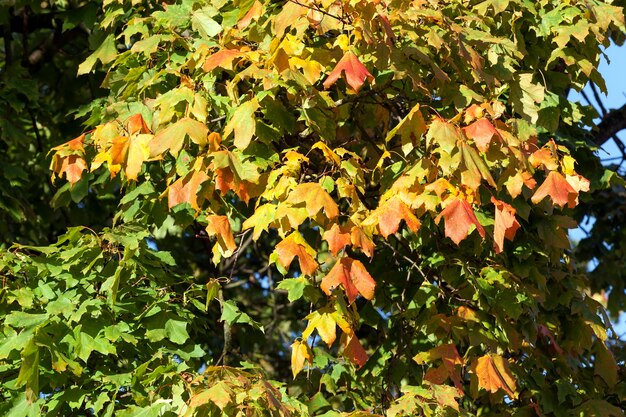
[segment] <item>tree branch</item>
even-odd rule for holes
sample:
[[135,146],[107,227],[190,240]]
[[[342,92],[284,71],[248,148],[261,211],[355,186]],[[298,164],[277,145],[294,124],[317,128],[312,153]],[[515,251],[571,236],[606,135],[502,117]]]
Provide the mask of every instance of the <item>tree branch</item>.
[[603,145],[607,141],[620,131],[626,128],[626,104],[618,109],[614,109],[610,111],[603,117],[601,122],[597,125],[598,129],[593,138],[594,143],[599,146]]

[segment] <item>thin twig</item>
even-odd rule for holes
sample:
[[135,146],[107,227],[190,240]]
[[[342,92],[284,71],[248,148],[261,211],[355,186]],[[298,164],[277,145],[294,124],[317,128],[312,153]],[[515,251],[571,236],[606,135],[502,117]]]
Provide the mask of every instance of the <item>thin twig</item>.
[[595,84],[591,81],[589,84],[594,97],[601,111],[603,118],[607,113],[607,111],[601,99]]

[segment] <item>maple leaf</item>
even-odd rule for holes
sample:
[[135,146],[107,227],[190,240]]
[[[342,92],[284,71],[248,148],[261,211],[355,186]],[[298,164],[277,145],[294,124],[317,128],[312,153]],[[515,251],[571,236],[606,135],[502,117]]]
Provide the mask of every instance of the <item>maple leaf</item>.
[[536,204],[540,203],[545,197],[550,197],[554,205],[562,207],[566,205],[570,208],[576,207],[578,200],[578,191],[574,189],[570,183],[559,173],[556,171],[551,171],[540,187],[536,191],[530,200]]
[[360,261],[347,257],[343,257],[337,261],[331,270],[322,280],[320,288],[329,296],[337,286],[342,285],[347,296],[349,305],[355,300],[359,293],[365,298],[369,300],[374,299],[374,292],[376,284],[374,280]]
[[358,247],[370,258],[372,258],[374,251],[374,244],[370,238],[363,231],[360,227],[354,226],[351,231],[351,242],[353,246]]
[[247,148],[256,130],[256,124],[254,114],[259,106],[258,100],[254,98],[242,104],[235,110],[235,111],[224,129],[224,138],[227,138],[230,134],[234,132],[234,143],[237,148],[241,150]]
[[501,389],[505,391],[510,398],[517,399],[516,388],[516,382],[509,369],[507,361],[502,356],[490,354],[478,358],[471,366],[472,372],[477,375],[479,387],[485,389],[490,392],[494,393]]
[[450,378],[461,395],[464,394],[460,371],[456,366],[463,367],[463,362],[454,343],[450,343],[440,345],[426,352],[422,352],[413,357],[414,361],[419,364],[427,364],[439,359],[443,362],[440,366],[429,369],[423,378],[430,382],[439,385],[444,383],[446,379]]
[[304,367],[305,361],[312,365],[313,361],[313,355],[309,346],[305,341],[300,341],[296,340],[291,346],[292,350],[291,361],[291,367],[294,380],[297,375]]
[[243,55],[240,50],[228,49],[223,49],[207,57],[203,65],[204,71],[209,72],[218,67],[226,69],[233,69],[233,63],[234,59]]
[[307,340],[315,329],[318,333],[323,341],[330,347],[336,339],[336,327],[339,326],[345,333],[349,334],[354,333],[350,325],[341,312],[336,309],[333,305],[329,304],[311,313],[305,318],[308,322],[307,326],[302,334],[302,339]]
[[385,238],[398,231],[401,221],[404,220],[407,226],[412,232],[416,232],[420,226],[420,222],[407,205],[397,197],[393,197],[383,203],[366,219],[361,223],[365,227],[377,225],[380,232]]
[[146,123],[141,114],[137,113],[129,117],[126,122],[127,130],[129,135],[132,135],[136,133],[147,134],[151,133]]
[[343,335],[344,349],[343,353],[350,361],[354,363],[360,368],[366,363],[369,357],[359,340],[354,333],[347,333]]
[[482,152],[487,152],[490,144],[494,136],[499,138],[500,136],[497,130],[489,120],[485,118],[481,118],[470,125],[462,129],[467,137],[474,140],[478,149]]
[[549,171],[553,171],[558,169],[558,164],[551,150],[547,148],[541,148],[532,153],[528,159],[532,166],[536,168],[542,165]]
[[77,155],[69,155],[62,158],[57,162],[53,162],[55,165],[54,171],[58,173],[59,176],[65,175],[66,178],[70,185],[73,185],[81,179],[82,172],[87,169],[87,165],[85,160],[81,156]]
[[186,135],[195,143],[200,146],[206,146],[208,134],[208,129],[205,124],[190,118],[182,118],[173,124],[162,130],[155,135],[149,146],[151,159],[162,155],[165,151],[169,151],[175,157],[182,147]]
[[138,174],[140,173],[143,163],[150,157],[149,145],[153,137],[149,134],[136,134],[129,137],[124,137],[120,136],[113,140],[112,145],[109,151],[110,157],[109,162],[109,169],[112,175],[123,167],[128,180],[137,181]]
[[453,240],[457,245],[466,238],[473,225],[483,238],[485,237],[485,232],[483,227],[478,221],[472,208],[468,202],[464,200],[455,197],[435,219],[437,225],[443,216],[445,220],[445,235]]
[[217,243],[213,249],[213,260],[216,265],[220,260],[223,257],[229,257],[233,254],[237,247],[235,243],[230,223],[227,216],[210,215],[206,217],[208,223],[206,230],[209,236],[217,236]]
[[276,206],[273,204],[265,204],[256,208],[252,216],[245,220],[242,226],[242,230],[253,228],[253,240],[256,241],[260,236],[262,231],[267,231],[271,223],[275,220]]
[[417,144],[417,140],[426,132],[426,124],[418,103],[409,112],[386,136],[385,142],[388,142],[393,139],[396,135],[400,135],[402,145],[402,149],[405,155],[407,155],[414,149]]
[[537,337],[541,336],[547,338],[549,341],[549,348],[554,354],[561,355],[564,353],[563,349],[559,346],[554,337],[551,331],[543,324],[539,324],[537,327]]
[[238,153],[225,150],[212,153],[213,159],[213,164],[209,167],[215,170],[215,188],[224,195],[230,190],[234,191],[241,199],[247,203],[251,197],[253,185],[259,182],[259,174],[257,170],[257,166],[253,163],[248,161],[242,161]]
[[491,201],[495,206],[494,244],[494,246],[496,253],[500,253],[503,251],[504,241],[505,238],[512,241],[520,225],[515,217],[516,211],[511,205],[491,197]]
[[323,237],[328,243],[329,249],[333,255],[333,256],[337,256],[338,252],[346,246],[351,243],[351,232],[349,228],[345,226],[340,226],[335,223],[331,228],[331,229],[324,232]]
[[505,183],[507,190],[511,196],[511,197],[515,198],[521,194],[524,185],[532,190],[536,187],[536,182],[530,173],[526,171],[520,172],[518,171],[515,175],[509,177]]
[[486,180],[489,185],[496,188],[495,182],[486,164],[481,156],[467,143],[461,143],[460,146],[463,163],[466,169],[461,172],[462,182],[475,191],[477,190],[481,183],[482,179]]
[[298,232],[293,232],[279,243],[276,247],[275,251],[278,260],[284,269],[287,270],[295,257],[298,257],[299,262],[302,273],[309,276],[313,274],[318,267],[318,265],[314,258],[316,253]]
[[[582,192],[588,192],[590,188],[590,181],[580,175],[566,175],[566,179],[567,181],[577,193]],[[578,205],[578,194],[574,201],[574,206]]]
[[293,205],[304,203],[309,216],[313,217],[323,209],[324,212],[329,220],[333,220],[337,218],[339,214],[339,210],[337,204],[332,198],[322,187],[319,183],[302,183],[295,187],[295,188],[289,195],[287,202]]
[[327,89],[335,83],[340,77],[343,71],[345,74],[346,80],[349,86],[357,93],[364,83],[366,79],[369,79],[371,83],[374,79],[373,75],[370,73],[353,52],[347,51],[331,72],[323,84],[324,88]]
[[193,171],[184,177],[180,178],[168,187],[168,206],[170,209],[175,206],[182,203],[189,203],[191,207],[197,211],[200,211],[197,200],[197,194],[199,186],[209,178],[203,171]]
[[234,395],[233,391],[225,381],[217,381],[211,388],[202,391],[192,396],[190,400],[190,407],[194,408],[205,404],[210,401],[216,405],[222,411],[231,401]]
[[252,6],[244,16],[237,24],[237,28],[241,30],[245,28],[250,25],[253,20],[257,20],[263,13],[263,6],[260,1],[256,0]]

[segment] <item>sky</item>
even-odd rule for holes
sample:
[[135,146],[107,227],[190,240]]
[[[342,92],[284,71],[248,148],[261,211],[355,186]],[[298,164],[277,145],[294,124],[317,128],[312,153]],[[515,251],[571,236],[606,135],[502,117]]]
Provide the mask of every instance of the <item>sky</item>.
[[[626,69],[626,46],[622,47],[616,45],[612,45],[605,50],[605,57],[602,58],[599,71],[605,79],[608,95],[600,93],[602,101],[607,111],[618,108],[626,103],[626,85],[624,72]],[[599,152],[599,156],[603,159],[607,159],[620,155],[613,140],[606,143]],[[626,339],[626,313],[622,312],[617,323],[614,323],[614,328],[616,332],[622,339]],[[588,104],[581,94],[574,91],[570,95],[570,100],[575,101],[579,101],[584,104]],[[575,241],[584,237],[584,233],[578,229],[570,231],[570,238]],[[596,108],[598,109],[591,90],[588,85],[584,90]],[[626,142],[626,132],[624,131],[617,135],[622,141]]]

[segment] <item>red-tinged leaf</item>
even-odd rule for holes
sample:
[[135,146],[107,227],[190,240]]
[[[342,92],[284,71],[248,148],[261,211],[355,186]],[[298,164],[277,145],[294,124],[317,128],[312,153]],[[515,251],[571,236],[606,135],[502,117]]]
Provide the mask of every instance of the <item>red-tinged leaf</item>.
[[369,300],[374,299],[374,292],[376,284],[374,280],[360,261],[352,259],[347,256],[338,260],[329,273],[322,279],[321,288],[328,296],[340,285],[342,285],[347,296],[350,305],[357,297],[359,293],[365,298]]
[[285,270],[288,269],[291,263],[295,257],[298,257],[300,268],[303,274],[311,276],[318,269],[318,263],[314,260],[315,251],[308,245],[304,239],[298,232],[294,232],[281,241],[275,248],[275,252],[281,265]]
[[176,156],[182,147],[185,137],[188,136],[195,143],[201,146],[207,145],[208,129],[204,123],[188,118],[182,118],[173,124],[162,130],[155,135],[149,146],[151,158],[160,157],[167,151]]
[[86,134],[84,133],[79,136],[67,142],[52,148],[51,150],[57,151],[61,151],[67,149],[74,151],[84,151],[84,141]]
[[508,192],[511,197],[515,198],[521,194],[523,186],[526,185],[526,187],[532,190],[536,187],[536,182],[530,173],[526,171],[518,172],[514,175],[508,178],[505,184]]
[[354,247],[358,247],[370,258],[372,258],[374,251],[374,244],[370,237],[366,235],[360,227],[354,226],[351,232],[351,242]]
[[57,172],[59,176],[65,175],[68,182],[73,185],[81,179],[82,172],[87,169],[87,165],[84,159],[77,155],[70,155],[62,159],[60,166]]
[[311,350],[308,345],[305,341],[300,341],[296,340],[291,346],[292,350],[291,361],[291,365],[292,373],[295,380],[298,373],[303,369],[305,362],[308,362],[311,366],[313,362],[313,355]]
[[228,257],[233,254],[237,247],[235,243],[230,223],[227,216],[210,215],[206,217],[208,223],[206,230],[209,236],[217,237],[217,244],[214,250],[214,259],[217,263],[221,257]]
[[[588,192],[590,188],[590,181],[580,175],[566,175],[566,179],[567,181],[577,193],[584,192]],[[578,194],[574,201],[574,205],[578,205]]]
[[323,237],[328,243],[329,249],[333,255],[333,256],[337,256],[338,252],[346,246],[351,243],[351,233],[349,228],[345,226],[340,226],[335,223],[331,228],[331,229],[324,232]]
[[256,165],[248,161],[242,161],[237,153],[224,150],[212,153],[213,159],[213,163],[210,167],[215,173],[215,188],[220,191],[223,196],[230,190],[234,192],[246,203],[256,194],[254,184],[259,183],[259,175]]
[[146,123],[141,114],[138,113],[131,116],[127,119],[126,124],[127,130],[129,135],[134,135],[132,134],[139,133],[146,134],[151,133]]
[[349,86],[356,92],[358,92],[367,78],[371,83],[374,79],[373,75],[370,73],[353,52],[347,51],[335,67],[323,84],[324,88],[327,89],[335,83],[340,77],[343,71],[345,74],[346,80]]
[[532,197],[531,201],[536,204],[540,203],[545,197],[550,197],[554,205],[561,207],[567,205],[570,209],[576,206],[578,199],[578,193],[562,175],[556,171],[550,172],[545,180]]
[[240,50],[228,49],[223,49],[208,57],[207,58],[204,63],[203,66],[204,71],[209,72],[218,67],[230,70],[233,68],[233,61],[238,57],[243,55]]
[[293,205],[296,205],[304,203],[308,214],[312,217],[316,216],[322,209],[329,220],[333,220],[337,218],[339,214],[339,210],[337,204],[332,198],[322,187],[319,183],[302,183],[295,187],[294,189],[289,195],[287,202]]
[[171,208],[179,204],[187,202],[198,212],[200,209],[197,202],[197,195],[198,189],[202,183],[210,178],[203,172],[192,171],[193,172],[184,177],[179,179],[168,187],[168,207]]
[[416,232],[420,226],[420,222],[407,205],[403,201],[396,197],[392,197],[377,208],[362,224],[364,226],[370,226],[377,225],[380,232],[385,238],[398,231],[401,221],[404,220],[407,226],[412,232]]
[[152,139],[152,135],[146,134],[135,134],[130,137],[122,136],[118,136],[112,140],[111,146],[108,153],[101,154],[103,159],[107,161],[109,170],[112,177],[116,175],[123,167],[127,180],[136,181],[145,160],[149,159],[150,153],[149,146]]
[[377,17],[380,21],[385,32],[386,38],[386,43],[391,46],[395,43],[396,38],[392,28],[389,20],[387,16],[383,14],[378,14]]
[[529,161],[534,168],[536,168],[542,165],[549,171],[553,171],[558,169],[558,163],[551,150],[547,148],[541,148],[532,153],[529,158]]
[[507,361],[499,355],[486,355],[477,359],[471,366],[472,372],[477,375],[479,388],[483,388],[492,393],[496,392],[500,389],[504,390],[512,399],[517,398],[516,389],[516,382],[514,377],[511,373]]
[[354,333],[350,334],[345,334],[344,339],[344,348],[343,355],[360,368],[366,363],[369,357],[362,345]]
[[503,251],[504,241],[505,238],[511,242],[520,226],[515,216],[516,210],[510,205],[501,201],[491,197],[491,201],[495,206],[494,244],[494,246],[496,253],[500,253]]
[[485,238],[485,232],[483,227],[478,221],[470,204],[466,201],[458,198],[454,198],[437,217],[435,220],[438,224],[443,216],[445,223],[445,235],[453,240],[457,245],[466,238],[472,226],[474,226],[481,236]]
[[494,137],[499,138],[499,133],[490,121],[485,118],[481,118],[470,125],[463,128],[463,130],[467,137],[474,140],[478,149],[482,152],[487,152],[491,142]]
[[417,354],[413,359],[419,364],[429,364],[438,359],[442,361],[441,366],[430,368],[424,378],[434,384],[442,384],[448,377],[452,381],[460,394],[464,393],[461,377],[460,370],[463,365],[463,361],[459,354],[455,344],[451,343],[440,345],[428,351]]
[[563,349],[559,346],[554,337],[551,331],[543,324],[539,324],[537,327],[537,335],[543,337],[547,338],[549,342],[549,348],[553,354],[561,355],[564,353]]
[[257,20],[263,13],[263,6],[261,2],[257,0],[248,11],[244,16],[237,24],[237,28],[241,30],[245,28],[250,25],[253,20]]

